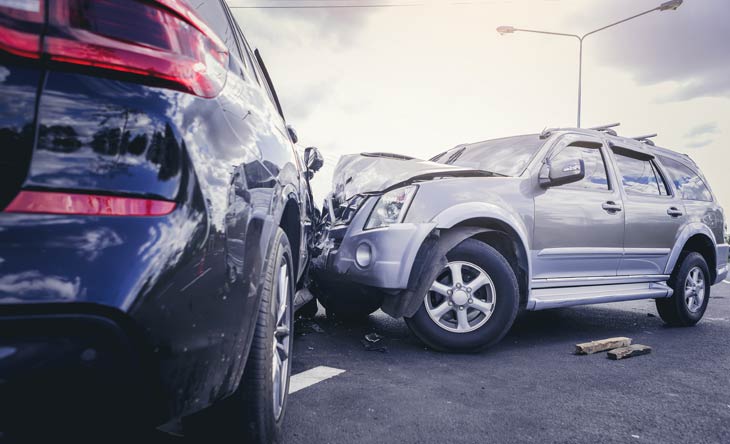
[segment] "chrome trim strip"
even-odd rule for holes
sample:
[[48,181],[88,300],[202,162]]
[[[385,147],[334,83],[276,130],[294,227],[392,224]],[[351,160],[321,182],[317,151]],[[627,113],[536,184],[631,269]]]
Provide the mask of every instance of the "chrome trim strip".
[[671,252],[671,248],[624,248],[624,256],[638,257],[665,256]]
[[526,308],[530,310],[539,310],[580,305],[584,305],[646,299],[671,297],[672,291],[665,283],[644,283],[642,284],[626,284],[585,287],[575,287],[568,289],[541,289],[533,290],[531,304]]
[[614,285],[638,283],[657,282],[663,282],[669,280],[669,275],[631,275],[627,276],[609,276],[587,277],[551,278],[533,279],[531,282],[531,288],[535,289],[548,288],[557,288],[591,286],[608,285]]
[[568,247],[566,248],[548,248],[538,251],[537,256],[540,257],[545,257],[548,259],[564,259],[589,258],[595,259],[596,258],[603,257],[620,258],[623,254],[624,248],[603,248],[581,247]]
[[616,248],[607,247],[603,248],[581,247],[566,247],[561,248],[548,248],[538,251],[537,256],[544,257],[558,256],[562,258],[591,257],[589,258],[606,257],[618,257],[629,256],[633,257],[660,256],[668,255],[672,250],[669,248]]

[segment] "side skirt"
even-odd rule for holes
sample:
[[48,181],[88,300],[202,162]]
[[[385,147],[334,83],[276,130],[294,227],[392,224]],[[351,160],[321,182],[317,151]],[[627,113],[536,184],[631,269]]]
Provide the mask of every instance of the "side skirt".
[[555,288],[532,288],[527,310],[539,310],[563,307],[635,300],[671,297],[673,290],[664,282],[647,282],[643,283],[637,283],[602,285],[578,286]]

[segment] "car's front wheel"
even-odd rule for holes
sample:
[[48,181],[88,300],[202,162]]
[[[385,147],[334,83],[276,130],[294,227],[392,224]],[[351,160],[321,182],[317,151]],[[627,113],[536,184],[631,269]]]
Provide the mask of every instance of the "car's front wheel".
[[506,334],[513,323],[518,311],[519,295],[517,279],[509,263],[499,252],[490,246],[474,239],[467,239],[447,253],[447,264],[439,274],[424,298],[423,304],[413,317],[406,319],[407,325],[415,335],[431,348],[442,351],[479,351],[497,343]]

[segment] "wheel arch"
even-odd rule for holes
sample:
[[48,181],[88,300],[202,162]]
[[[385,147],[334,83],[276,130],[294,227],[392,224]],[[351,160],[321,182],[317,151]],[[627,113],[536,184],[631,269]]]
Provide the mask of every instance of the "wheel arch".
[[287,198],[282,211],[278,226],[285,232],[289,241],[291,247],[293,264],[295,272],[295,277],[299,276],[299,270],[301,250],[301,239],[302,235],[301,224],[301,215],[298,200],[295,194],[290,193]]
[[711,281],[714,282],[717,272],[716,266],[717,262],[716,254],[715,239],[713,234],[708,227],[700,223],[697,223],[686,226],[681,232],[672,250],[667,264],[665,270],[665,274],[671,274],[678,265],[683,253],[690,252],[696,252],[702,255],[707,263],[710,273]]
[[500,206],[481,202],[473,202],[456,205],[442,212],[434,218],[438,229],[445,230],[462,227],[475,227],[486,229],[471,236],[497,249],[504,256],[505,256],[515,272],[519,283],[521,303],[526,303],[529,297],[531,273],[531,268],[527,230],[519,217],[512,212]]

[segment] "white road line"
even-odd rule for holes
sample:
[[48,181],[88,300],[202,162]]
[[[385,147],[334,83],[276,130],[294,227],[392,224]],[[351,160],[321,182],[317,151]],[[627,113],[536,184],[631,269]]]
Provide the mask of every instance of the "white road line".
[[730,284],[730,280],[725,280],[722,282],[729,284]]
[[291,376],[289,390],[289,394],[291,394],[308,387],[338,375],[345,372],[345,370],[343,370],[325,366],[319,366]]
[[211,271],[212,267],[210,267],[204,271],[181,289],[180,292],[183,292],[204,276],[209,272]]

